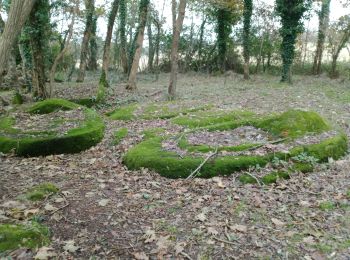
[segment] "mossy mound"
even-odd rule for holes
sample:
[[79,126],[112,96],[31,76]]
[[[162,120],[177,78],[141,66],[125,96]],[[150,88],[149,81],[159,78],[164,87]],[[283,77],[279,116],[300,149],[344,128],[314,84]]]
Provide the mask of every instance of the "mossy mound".
[[197,102],[191,103],[191,102],[180,104],[170,101],[168,102],[160,102],[156,104],[148,104],[142,105],[135,103],[130,104],[120,107],[113,111],[106,114],[113,120],[120,120],[127,121],[137,119],[144,119],[148,120],[155,119],[166,119],[173,118],[179,115],[184,114],[188,114],[192,112],[199,111],[211,108],[211,106],[205,106],[195,103]]
[[[158,137],[154,135],[129,150],[123,160],[129,169],[151,168],[163,176],[171,178],[186,178],[209,156],[208,152],[216,152],[201,168],[197,176],[207,178],[222,175],[229,175],[237,171],[246,170],[257,165],[263,167],[274,159],[278,158],[286,161],[301,154],[316,158],[320,162],[326,161],[330,158],[337,159],[344,155],[347,151],[347,136],[341,132],[333,130],[331,126],[316,113],[296,110],[292,110],[278,115],[259,117],[247,112],[246,117],[242,116],[233,118],[231,113],[228,122],[224,121],[214,125],[210,119],[210,124],[191,131],[217,131],[237,128],[244,126],[252,126],[266,131],[271,139],[265,143],[242,143],[232,146],[215,146],[189,144],[186,133],[179,136]],[[271,183],[282,176],[279,174],[273,174],[266,177],[262,182]],[[310,167],[295,163],[296,170],[309,171]],[[279,150],[269,150],[272,142],[284,146]],[[303,143],[305,137],[310,137],[312,141]],[[263,154],[257,149],[263,149],[266,144],[266,150]],[[318,139],[314,140],[316,135],[321,135]]]
[[26,197],[28,200],[35,201],[43,200],[44,198],[50,194],[54,194],[58,192],[59,189],[53,184],[51,183],[43,183],[29,189],[27,193],[26,192]]
[[116,145],[120,143],[128,134],[128,129],[126,128],[121,128],[115,132],[114,135],[114,144]]
[[9,225],[11,224],[0,225],[0,252],[4,252],[9,250],[13,250],[21,247],[32,248],[37,248],[49,244],[50,240],[49,239],[49,229],[35,222],[32,223],[29,223],[25,225]]
[[69,153],[76,153],[87,149],[99,143],[103,139],[105,125],[102,120],[96,112],[90,109],[68,101],[60,99],[51,99],[36,103],[25,112],[34,115],[50,114],[59,111],[66,111],[71,110],[78,111],[83,113],[83,119],[76,127],[70,128],[63,134],[58,134],[55,128],[63,122],[50,119],[48,130],[32,131],[23,130],[16,128],[16,117],[10,115],[0,118],[0,152],[7,153],[14,151],[16,155],[23,156],[34,156]]

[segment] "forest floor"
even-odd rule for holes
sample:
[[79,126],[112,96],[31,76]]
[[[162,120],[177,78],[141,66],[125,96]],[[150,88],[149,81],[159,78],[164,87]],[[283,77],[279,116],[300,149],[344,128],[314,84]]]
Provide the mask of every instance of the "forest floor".
[[[141,132],[146,128],[163,127],[170,132],[182,131],[168,120],[111,121],[105,118],[106,128],[105,138],[99,145],[78,154],[58,155],[35,158],[21,158],[2,155],[0,159],[0,222],[12,219],[22,219],[34,212],[42,216],[44,224],[50,228],[52,234],[50,247],[40,249],[38,253],[56,256],[63,259],[181,259],[350,259],[350,157],[327,164],[310,174],[293,175],[290,180],[280,180],[277,184],[266,186],[240,184],[236,174],[226,177],[216,177],[212,179],[195,179],[191,181],[166,179],[149,170],[129,171],[120,161],[126,150],[141,140]],[[191,100],[205,104],[212,104],[226,110],[243,109],[258,113],[279,112],[292,108],[297,108],[317,111],[328,120],[341,126],[350,138],[350,80],[330,80],[324,77],[295,76],[293,85],[279,84],[279,78],[271,76],[255,76],[248,82],[242,81],[242,76],[230,73],[225,76],[211,77],[201,74],[180,74],[178,83],[179,103]],[[138,84],[138,93],[126,92],[122,84],[113,84],[109,91],[108,106],[97,108],[102,113],[120,104],[135,100],[142,102],[154,102],[164,99],[168,78],[168,74],[161,74],[157,82],[151,75],[141,75]],[[56,84],[56,96],[66,98],[75,98],[93,96],[98,82],[89,79],[86,83]],[[23,201],[18,198],[31,187],[42,182],[51,182],[59,187],[60,192],[37,203]],[[121,127],[128,127],[129,135],[118,145],[113,145],[113,133]],[[20,249],[11,253],[12,257],[26,259],[37,255],[38,251]],[[14,205],[26,214],[14,213],[9,210]]]

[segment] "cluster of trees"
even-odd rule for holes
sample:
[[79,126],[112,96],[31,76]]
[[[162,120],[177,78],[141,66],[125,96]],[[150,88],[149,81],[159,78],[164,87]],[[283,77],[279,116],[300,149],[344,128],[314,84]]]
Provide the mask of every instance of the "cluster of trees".
[[[76,82],[85,81],[86,70],[98,70],[101,59],[101,70],[97,98],[102,99],[109,82],[108,77],[112,69],[119,69],[127,78],[126,88],[132,90],[137,88],[136,76],[140,68],[140,59],[147,54],[147,71],[157,74],[161,71],[170,71],[170,78],[168,92],[170,99],[176,97],[177,70],[189,71],[223,72],[227,70],[233,70],[244,73],[244,79],[249,79],[249,74],[259,72],[261,65],[264,71],[270,68],[273,62],[281,67],[282,82],[291,82],[291,68],[296,56],[304,54],[297,47],[304,29],[304,23],[316,5],[319,19],[319,25],[312,69],[312,74],[319,75],[322,71],[322,60],[326,48],[332,55],[331,77],[337,77],[337,61],[341,52],[349,44],[350,32],[350,14],[342,17],[334,23],[329,22],[331,0],[275,0],[274,6],[255,0],[171,0],[171,5],[165,0],[156,3],[163,3],[161,13],[150,0],[111,0],[105,8],[97,7],[95,0],[0,0],[1,10],[8,15],[5,23],[0,16],[0,84],[20,67],[22,72],[22,77],[36,98],[44,99],[52,95],[52,84],[57,78],[57,74],[66,72],[66,80],[71,80],[78,62]],[[108,20],[105,39],[100,39],[97,35],[97,21],[100,16],[107,16]],[[167,20],[164,14],[165,8],[171,8],[172,28],[169,32],[166,29]],[[59,31],[57,24],[57,17],[64,20],[66,29]],[[81,20],[85,26],[80,36],[76,25]],[[343,0],[344,7],[349,7],[349,1]],[[185,16],[190,22],[184,25]],[[149,41],[144,45],[146,36]],[[81,55],[75,55],[78,49]],[[253,69],[252,60],[256,63]]]

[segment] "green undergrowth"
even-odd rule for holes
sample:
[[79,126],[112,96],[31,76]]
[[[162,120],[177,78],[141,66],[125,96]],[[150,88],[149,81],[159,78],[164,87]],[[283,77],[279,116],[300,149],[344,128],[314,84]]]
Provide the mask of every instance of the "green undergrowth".
[[26,194],[26,198],[29,200],[33,201],[37,201],[45,199],[48,195],[57,193],[59,190],[54,184],[50,183],[43,183],[29,189],[27,193]]
[[23,156],[33,156],[68,153],[76,153],[89,148],[95,145],[101,141],[104,135],[104,129],[105,127],[103,121],[95,111],[78,105],[68,101],[59,99],[51,99],[37,103],[27,110],[30,113],[44,114],[53,112],[61,109],[66,110],[75,109],[79,108],[84,109],[85,119],[78,127],[68,130],[66,134],[62,136],[56,136],[54,132],[46,132],[48,131],[32,133],[21,131],[12,127],[15,122],[14,118],[8,117],[0,118],[0,151],[4,153],[9,153],[13,151],[16,155]]
[[49,232],[48,228],[39,224],[35,222],[25,224],[21,225],[16,225],[6,224],[0,225],[0,253],[1,253],[23,247],[28,248],[38,248],[49,244],[50,240],[49,239]]
[[12,104],[16,105],[20,105],[23,104],[24,100],[22,95],[17,91],[16,91],[12,99]]
[[350,91],[348,90],[346,90],[342,92],[336,92],[336,91],[332,89],[329,89],[325,91],[326,96],[331,99],[335,100],[342,103],[350,103]]
[[270,184],[275,183],[279,180],[277,179],[289,179],[290,177],[290,173],[285,171],[274,171],[260,178],[261,177],[256,177],[250,174],[243,174],[239,176],[239,181],[243,183],[244,184],[251,184],[262,183],[266,185]]
[[135,117],[134,113],[138,107],[137,103],[133,103],[126,105],[119,108],[113,111],[114,112],[107,113],[110,119],[115,120],[129,121],[135,119]]
[[165,133],[165,129],[161,128],[150,128],[152,129],[147,129],[142,132],[143,136],[144,139],[148,139],[153,138]]
[[114,133],[114,144],[116,145],[120,143],[128,134],[128,129],[124,127],[125,128],[121,128]]
[[73,99],[69,101],[71,102],[91,108],[92,107],[98,103],[95,98],[83,98],[79,99]]
[[[329,158],[338,159],[344,155],[347,151],[347,136],[340,131],[336,136],[326,139],[316,144],[296,146],[290,150],[283,153],[271,153],[263,155],[212,156],[201,168],[198,177],[208,178],[220,175],[228,175],[238,171],[246,170],[257,165],[263,167],[277,158],[286,161],[292,160],[293,163],[290,170],[304,173],[313,171],[315,162],[327,162]],[[162,147],[163,138],[177,138],[179,147],[190,152],[206,153],[212,151],[242,151],[259,146],[261,144],[245,144],[233,147],[212,147],[205,145],[190,145],[186,139],[186,134],[179,137],[160,137],[156,134],[150,134],[149,138],[129,150],[123,159],[124,163],[131,169],[149,168],[154,170],[163,176],[171,178],[184,178],[191,174],[203,161],[207,156],[207,154],[195,156],[191,154],[181,157],[174,152],[165,151]],[[252,125],[258,128],[261,128],[270,133],[278,141],[288,141],[306,134],[317,134],[332,129],[328,123],[315,113],[296,110],[292,110],[281,114],[259,118],[253,117],[249,114],[247,119],[240,118],[238,121],[233,121],[209,126],[211,129],[220,130],[222,125],[226,123],[225,130],[230,129],[244,125]],[[287,178],[277,173],[266,176],[262,181],[264,183],[274,183],[279,177]],[[229,124],[230,128],[226,128]]]

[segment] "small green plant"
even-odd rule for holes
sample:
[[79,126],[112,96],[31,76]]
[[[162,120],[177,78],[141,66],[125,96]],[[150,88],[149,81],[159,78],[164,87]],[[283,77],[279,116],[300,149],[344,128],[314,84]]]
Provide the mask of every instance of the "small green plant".
[[272,166],[276,168],[282,167],[282,168],[286,166],[287,164],[288,166],[288,162],[277,157],[274,157],[271,162]]
[[308,153],[303,152],[296,156],[292,157],[292,160],[298,162],[302,163],[306,163],[310,164],[314,166],[318,163],[319,160],[313,156],[306,154]]
[[128,135],[128,129],[124,127],[125,128],[120,128],[119,130],[114,133],[114,143],[115,145],[119,144],[122,140],[123,139]]
[[12,250],[22,247],[31,248],[35,248],[43,246],[49,244],[49,232],[48,228],[39,224],[35,222],[31,222],[23,225],[12,225],[8,224],[0,225],[0,253],[5,251]]
[[59,189],[53,184],[51,183],[43,183],[33,187],[26,193],[26,197],[28,200],[35,201],[43,200],[44,198],[50,194],[54,194],[58,192]]
[[335,209],[336,205],[333,202],[329,201],[324,201],[326,202],[322,202],[319,204],[319,208],[324,211],[327,211]]

